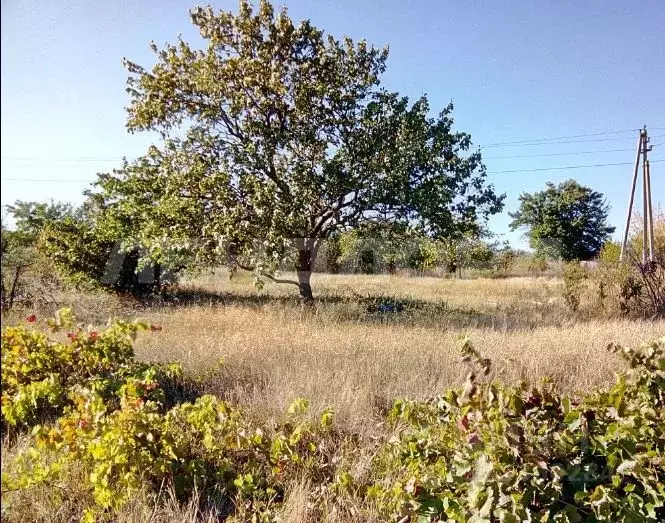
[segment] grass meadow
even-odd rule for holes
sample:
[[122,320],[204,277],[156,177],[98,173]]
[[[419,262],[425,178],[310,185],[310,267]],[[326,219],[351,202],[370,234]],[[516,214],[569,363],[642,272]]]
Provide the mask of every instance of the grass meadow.
[[[136,354],[144,360],[179,361],[193,374],[204,372],[223,358],[223,362],[207,382],[212,392],[268,416],[283,411],[295,397],[307,397],[315,411],[332,405],[339,419],[355,430],[372,431],[382,407],[398,397],[427,398],[462,382],[466,371],[459,358],[459,335],[467,335],[482,353],[493,360],[495,371],[506,381],[552,379],[563,392],[584,392],[613,381],[613,373],[621,368],[621,361],[604,349],[611,342],[633,345],[665,334],[665,323],[610,318],[600,319],[589,313],[570,314],[560,296],[558,279],[523,278],[463,280],[375,275],[315,275],[312,282],[320,300],[315,310],[302,309],[289,285],[268,284],[258,293],[247,277],[229,281],[223,273],[189,283],[186,287],[199,303],[146,310],[142,316],[165,327],[162,332],[140,338]],[[366,297],[396,298],[405,308],[399,312],[371,311],[373,300]]]
[[[296,397],[308,398],[314,414],[329,406],[335,410],[335,424],[368,440],[385,436],[382,420],[389,405],[397,398],[425,399],[463,382],[465,370],[459,355],[460,335],[468,336],[481,353],[493,361],[492,375],[506,381],[551,379],[563,393],[583,393],[612,382],[614,373],[624,368],[621,360],[604,349],[611,342],[634,346],[665,334],[665,322],[628,319],[596,309],[591,290],[576,313],[571,313],[562,297],[562,281],[555,277],[521,277],[498,279],[456,279],[379,275],[313,275],[312,282],[317,302],[314,308],[302,308],[293,286],[268,283],[258,291],[247,273],[230,278],[225,269],[184,281],[168,299],[148,306],[98,294],[74,294],[63,296],[61,305],[71,305],[82,322],[101,325],[111,316],[143,319],[163,326],[163,330],[138,336],[135,355],[143,361],[181,361],[187,374],[200,380],[206,391],[245,408],[253,416],[266,421],[281,415]],[[159,509],[142,505],[139,498],[118,517],[125,521],[197,521],[214,520],[195,500],[183,508],[165,495]],[[38,489],[22,502],[14,500],[12,521],[66,521],[73,508],[55,504],[47,490]],[[293,486],[284,506],[284,521],[304,522],[308,520],[308,485],[306,478]],[[355,521],[353,506],[347,514],[331,513],[330,521]],[[3,457],[15,452],[23,445],[21,441],[3,444]],[[395,310],[382,312],[376,306],[389,302]],[[360,451],[358,467],[367,458]],[[43,316],[54,310],[36,311]],[[365,513],[362,520],[373,519]]]
[[[623,363],[604,349],[610,342],[633,345],[665,335],[665,322],[630,319],[597,311],[590,291],[579,310],[572,314],[562,297],[562,281],[555,277],[521,277],[497,279],[455,279],[382,275],[313,274],[312,282],[317,302],[313,309],[302,308],[294,286],[268,282],[258,291],[249,274],[238,274],[231,278],[225,269],[184,281],[168,299],[148,306],[106,295],[81,293],[63,296],[61,304],[72,306],[81,322],[103,325],[110,316],[142,319],[164,326],[161,332],[140,335],[135,348],[138,358],[147,361],[178,361],[191,376],[204,376],[205,389],[266,417],[282,411],[297,397],[309,398],[313,412],[332,405],[339,420],[355,431],[372,431],[382,406],[400,397],[427,398],[463,381],[465,368],[459,357],[460,336],[468,336],[483,355],[494,360],[494,373],[504,381],[551,379],[563,393],[582,393],[611,382]],[[401,310],[382,312],[376,310],[379,303],[399,304]],[[40,315],[53,314],[54,309],[38,311]]]

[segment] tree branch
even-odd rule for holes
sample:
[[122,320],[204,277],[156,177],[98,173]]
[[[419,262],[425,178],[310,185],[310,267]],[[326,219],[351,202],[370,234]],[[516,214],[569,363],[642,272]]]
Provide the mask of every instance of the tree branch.
[[[329,219],[334,217],[339,214],[340,211],[345,208],[353,205],[358,201],[359,191],[353,191],[354,194],[351,200],[344,202],[346,195],[342,195],[338,201],[337,205],[330,208],[323,213],[322,214],[318,223],[313,228],[312,236],[317,237],[323,231],[325,226]],[[343,223],[342,219],[339,223]]]
[[[282,284],[292,284],[299,287],[299,282],[294,280],[286,279],[274,278],[276,277],[264,272],[260,272],[261,276],[265,277],[275,283]],[[255,269],[249,266],[244,265],[237,262],[236,261],[235,265],[244,270],[250,272],[254,272]]]
[[276,185],[286,196],[290,196],[290,190],[288,184],[285,183],[284,180],[280,179],[277,174],[274,162],[274,149],[273,154],[269,154],[267,158],[268,168],[266,174],[270,180],[272,180]]

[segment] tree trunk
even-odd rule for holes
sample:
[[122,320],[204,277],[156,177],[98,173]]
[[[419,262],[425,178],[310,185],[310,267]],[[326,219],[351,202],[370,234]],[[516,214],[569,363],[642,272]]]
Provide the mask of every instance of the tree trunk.
[[14,307],[14,302],[20,286],[19,282],[24,266],[20,263],[15,269],[12,282],[11,288],[7,299],[5,304],[6,310],[10,310]]
[[7,300],[7,296],[5,288],[4,281],[0,281],[0,312],[4,313],[7,310],[6,305]]
[[305,304],[313,304],[313,297],[310,280],[314,258],[314,254],[311,249],[302,247],[298,252],[297,271],[299,291],[302,299]]
[[311,272],[302,271],[298,271],[299,292],[302,299],[307,305],[313,302],[313,297],[310,280]]

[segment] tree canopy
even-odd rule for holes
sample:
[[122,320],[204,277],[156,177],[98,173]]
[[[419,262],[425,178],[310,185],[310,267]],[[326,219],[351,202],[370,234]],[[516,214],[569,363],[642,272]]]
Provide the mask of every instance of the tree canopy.
[[540,255],[567,260],[588,260],[597,256],[603,245],[616,228],[607,225],[609,207],[602,194],[580,184],[573,180],[568,180],[558,185],[548,182],[545,190],[532,194],[524,193],[519,196],[520,206],[518,211],[509,215],[513,218],[510,226],[514,230],[520,227],[526,227],[530,245]]
[[17,200],[14,204],[5,206],[7,213],[12,217],[14,224],[12,235],[16,240],[21,239],[25,246],[34,246],[38,238],[42,231],[48,224],[81,214],[81,210],[75,209],[70,203],[56,202],[52,200],[45,202],[34,202]]
[[152,43],[157,62],[150,70],[126,59],[129,98],[127,127],[131,131],[158,131],[163,140],[134,162],[126,162],[114,172],[100,175],[92,197],[103,211],[105,225],[130,246],[139,246],[155,261],[167,263],[173,258],[195,264],[216,264],[231,251],[235,265],[254,271],[258,281],[263,277],[273,278],[280,264],[293,260],[301,296],[311,300],[310,273],[320,243],[333,232],[379,220],[405,224],[432,237],[456,237],[477,232],[483,219],[503,208],[503,198],[488,184],[479,152],[470,152],[471,137],[466,133],[453,130],[452,103],[432,117],[426,95],[414,101],[381,87],[380,78],[385,69],[388,50],[328,35],[305,20],[295,25],[284,9],[276,13],[270,3],[262,0],[256,9],[243,0],[237,14],[200,7],[191,10],[191,19],[208,46],[198,50],[184,40],[159,48]]

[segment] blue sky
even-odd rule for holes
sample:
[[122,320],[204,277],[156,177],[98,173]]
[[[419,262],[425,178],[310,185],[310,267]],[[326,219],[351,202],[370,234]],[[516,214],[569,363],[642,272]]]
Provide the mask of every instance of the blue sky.
[[[426,92],[435,111],[453,100],[456,127],[472,134],[474,144],[482,146],[488,172],[568,166],[633,162],[637,132],[627,131],[647,124],[654,146],[651,159],[665,161],[665,1],[645,0],[637,4],[623,0],[497,1],[457,1],[293,0],[285,2],[293,19],[309,18],[319,27],[337,36],[345,34],[379,45],[389,44],[391,49],[384,86],[415,98]],[[1,110],[2,202],[52,199],[81,202],[86,182],[62,180],[94,180],[95,173],[112,169],[122,156],[133,157],[143,154],[153,138],[148,135],[131,135],[125,132],[126,74],[121,64],[123,55],[146,66],[154,63],[148,42],[174,42],[179,33],[192,42],[200,39],[188,19],[189,2],[175,1],[2,1],[2,105]],[[505,213],[491,219],[490,228],[516,245],[524,246],[519,232],[508,232],[508,212],[516,210],[518,194],[542,189],[546,181],[558,182],[571,177],[605,194],[612,207],[610,219],[619,234],[626,209],[631,166],[609,166],[580,169],[489,174],[499,191],[508,193]],[[652,191],[656,204],[665,201],[665,162],[652,164]],[[494,143],[612,132],[534,145],[486,147]],[[236,10],[236,1],[213,2],[216,8]]]

